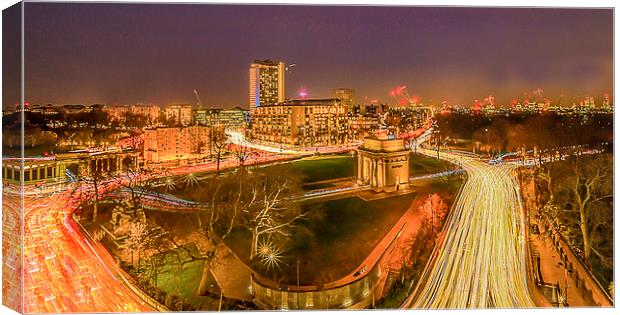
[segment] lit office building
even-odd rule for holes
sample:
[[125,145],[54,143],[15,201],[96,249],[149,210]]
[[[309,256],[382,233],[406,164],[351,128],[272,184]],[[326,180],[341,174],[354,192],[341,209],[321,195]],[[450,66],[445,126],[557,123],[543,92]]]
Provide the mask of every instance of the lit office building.
[[333,94],[334,98],[340,99],[340,100],[342,104],[351,108],[355,105],[355,92],[353,89],[343,88],[338,88],[333,91]]
[[193,121],[195,125],[204,126],[210,125],[208,123],[210,116],[209,110],[210,112],[210,110],[202,108],[197,109],[193,110]]
[[253,109],[262,106],[273,104],[284,101],[285,95],[285,77],[284,79],[285,66],[283,62],[276,62],[269,60],[259,61],[261,60],[257,60],[251,64],[249,72],[249,97],[250,109]]
[[223,125],[228,129],[240,129],[246,126],[249,120],[249,111],[238,107],[230,109],[224,109],[220,110],[218,114],[218,118],[219,124]]
[[348,119],[349,136],[351,140],[361,140],[372,130],[378,128],[379,124],[379,120],[378,115],[370,115],[358,114],[350,113]]

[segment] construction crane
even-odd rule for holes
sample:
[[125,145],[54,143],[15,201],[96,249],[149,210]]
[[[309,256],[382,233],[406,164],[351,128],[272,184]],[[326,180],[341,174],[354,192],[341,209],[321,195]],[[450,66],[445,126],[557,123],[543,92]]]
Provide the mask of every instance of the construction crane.
[[203,105],[199,96],[197,89],[194,89],[193,91],[197,100],[199,107],[200,108],[204,107],[203,106]]
[[288,72],[292,72],[294,67],[296,66],[296,63],[292,63],[286,66],[285,67],[285,71]]

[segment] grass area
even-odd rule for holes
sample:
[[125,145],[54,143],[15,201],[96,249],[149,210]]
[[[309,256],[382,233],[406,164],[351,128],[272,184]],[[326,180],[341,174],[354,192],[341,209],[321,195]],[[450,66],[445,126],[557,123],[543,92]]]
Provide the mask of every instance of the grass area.
[[[300,284],[326,283],[342,277],[349,273],[361,263],[372,249],[383,237],[414,201],[416,194],[407,194],[368,202],[356,197],[305,204],[304,208],[308,211],[322,211],[323,215],[322,219],[308,220],[299,225],[291,237],[291,243],[284,255],[282,265],[274,272],[270,272],[269,276],[276,280],[292,284],[296,283],[297,258],[300,258]],[[229,245],[243,261],[249,264],[249,236],[247,232],[239,230],[227,240]],[[260,266],[256,266],[259,271],[267,273]]]
[[[331,156],[307,158],[288,163],[290,166],[299,171],[306,176],[305,182],[310,183],[314,182],[355,176],[355,170],[357,166],[355,157],[339,155],[337,156]],[[410,168],[409,174],[413,176],[418,175],[430,174],[444,171],[452,167],[452,163],[418,154],[410,154],[409,166]]]
[[[195,305],[200,305],[205,304],[210,305],[215,302],[213,298],[206,296],[198,296],[197,294],[200,281],[201,280],[204,268],[204,261],[194,261],[188,263],[183,266],[179,265],[168,265],[163,267],[157,278],[157,286],[170,294],[175,294],[185,298],[191,303]],[[215,308],[206,308],[210,310]],[[215,282],[211,283],[216,286]]]
[[[199,287],[203,274],[205,262],[201,260],[197,260],[188,262],[184,264],[176,263],[167,264],[159,269],[157,275],[157,287],[168,293],[168,295],[176,295],[183,298],[190,303],[197,309],[206,310],[214,310],[218,308],[219,300],[210,296],[197,296]],[[212,293],[218,293],[219,289],[214,279],[209,275],[207,286]],[[189,258],[187,254],[184,250],[178,250],[180,260],[186,260]],[[198,248],[193,244],[187,246],[198,257]]]
[[415,176],[436,173],[445,171],[449,169],[454,165],[446,161],[434,158],[428,157],[424,155],[411,153],[409,163],[409,173],[411,176]]
[[[286,166],[291,168],[293,172],[300,173],[304,176],[304,190],[308,190],[328,188],[334,185],[330,183],[316,183],[318,182],[355,176],[355,172],[357,165],[356,158],[348,155],[332,155],[326,156],[305,158],[285,163]],[[454,166],[448,162],[412,153],[409,160],[410,176],[416,176],[435,173],[445,171]],[[192,197],[195,192],[191,190],[183,189],[184,185],[182,175],[176,179],[179,183],[177,190],[172,193],[180,197],[194,200]],[[260,168],[268,173],[270,169],[278,169],[281,164],[266,166]],[[162,192],[168,192],[163,185],[154,190]],[[202,182],[208,181],[210,179],[204,179]]]
[[[456,193],[459,181],[448,182],[444,178],[418,183],[414,190],[417,194],[409,194],[371,201],[365,201],[357,197],[351,197],[327,201],[307,203],[302,206],[307,211],[316,211],[322,214],[299,224],[285,241],[277,242],[284,251],[282,261],[276,271],[268,271],[257,262],[249,262],[250,244],[250,236],[248,231],[238,227],[226,240],[229,247],[246,263],[262,274],[282,283],[295,284],[297,276],[297,258],[299,258],[300,284],[326,283],[341,278],[355,269],[409,207],[420,198],[426,198],[430,192],[443,192]],[[329,187],[331,183],[316,183],[322,181],[353,176],[357,161],[353,157],[340,155],[308,158],[294,161],[286,164],[306,175],[306,189],[315,189]],[[451,167],[449,163],[420,155],[412,154],[410,161],[412,175],[434,173],[444,171]],[[275,166],[266,166],[266,170]]]
[[328,156],[324,157],[307,158],[289,163],[292,167],[298,170],[306,176],[305,182],[313,182],[339,178],[350,177],[354,176],[354,172],[356,164],[355,158],[350,156]]

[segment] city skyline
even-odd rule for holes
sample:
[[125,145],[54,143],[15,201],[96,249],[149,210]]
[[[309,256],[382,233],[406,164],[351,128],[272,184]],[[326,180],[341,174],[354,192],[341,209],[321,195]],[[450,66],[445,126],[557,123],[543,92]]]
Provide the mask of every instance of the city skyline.
[[[539,88],[555,103],[562,96],[568,106],[586,96],[601,98],[604,93],[612,94],[612,11],[603,9],[446,8],[420,7],[353,7],[218,5],[190,5],[167,7],[155,4],[137,6],[129,4],[60,4],[28,3],[25,17],[28,21],[25,31],[25,101],[32,103],[150,103],[195,102],[193,90],[198,89],[205,106],[248,107],[248,66],[256,59],[280,60],[296,65],[287,75],[286,98],[295,98],[302,88],[311,97],[329,97],[333,88],[355,88],[359,104],[370,98],[390,103],[389,90],[398,85],[407,85],[410,93],[420,98],[422,102],[438,104],[445,100],[454,105],[468,106],[475,100],[494,95],[500,106]],[[13,104],[6,95],[2,104]]]
[[47,3],[22,1],[3,11],[3,57],[2,164],[3,306],[24,313],[73,313],[304,310],[518,309],[589,308],[612,310],[615,305],[615,243],[613,52],[614,7],[595,9],[530,8],[249,5],[113,3]]

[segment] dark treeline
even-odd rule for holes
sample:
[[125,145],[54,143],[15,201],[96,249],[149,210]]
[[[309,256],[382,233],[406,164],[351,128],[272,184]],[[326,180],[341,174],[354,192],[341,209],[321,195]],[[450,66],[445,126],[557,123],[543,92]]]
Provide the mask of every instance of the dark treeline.
[[[146,116],[128,113],[125,118],[128,122],[123,125],[123,129],[119,130],[120,124],[114,120],[104,111],[100,109],[95,109],[89,112],[67,113],[59,113],[48,115],[30,112],[24,113],[24,130],[23,141],[26,155],[39,155],[43,154],[68,151],[89,146],[102,146],[113,143],[120,138],[135,134],[131,129],[146,126]],[[3,147],[5,154],[19,154],[21,147],[21,112],[16,112],[2,117],[3,123]]]
[[530,114],[488,117],[481,115],[453,114],[446,115],[437,115],[437,122],[440,140],[461,139],[470,140],[481,144],[480,149],[489,153],[512,151],[523,148],[527,150],[552,148],[577,145],[598,145],[602,143],[609,143],[610,150],[613,139],[613,115],[601,114],[595,114],[576,116],[561,116],[553,113],[541,114]]

